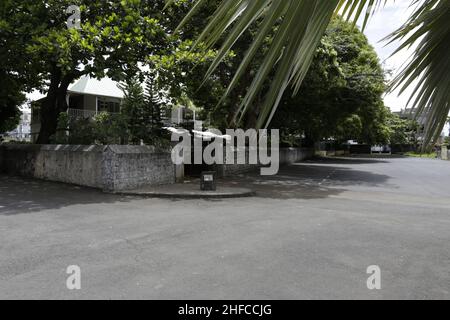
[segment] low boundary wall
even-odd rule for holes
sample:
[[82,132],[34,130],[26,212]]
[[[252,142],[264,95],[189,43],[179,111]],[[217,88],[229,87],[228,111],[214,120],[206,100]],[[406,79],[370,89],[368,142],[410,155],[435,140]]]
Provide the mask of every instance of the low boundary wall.
[[[314,157],[315,154],[314,149],[304,148],[280,148],[280,154],[279,156],[280,166],[292,164],[298,162]],[[243,173],[255,170],[261,167],[261,165],[249,164],[226,164],[222,165],[216,165],[215,168],[219,177],[225,177]],[[246,155],[246,163],[249,163],[249,156],[247,150]],[[237,163],[237,152],[235,152],[234,157],[234,163]],[[225,161],[228,162],[228,159]]]
[[41,179],[97,188],[107,191],[113,192],[138,188],[147,185],[171,184],[175,182],[175,167],[172,163],[170,152],[162,152],[148,146],[85,146],[63,145],[12,145],[6,144],[0,146],[0,170],[5,173]]
[[[172,162],[170,151],[159,151],[149,146],[121,146],[117,145],[99,146],[49,145],[23,145],[5,144],[0,146],[0,172],[34,178],[102,189],[109,192],[116,192],[135,189],[145,186],[171,184],[176,183],[177,169]],[[281,148],[280,153],[280,165],[286,165],[301,161],[314,156],[314,150],[302,148]],[[252,165],[226,164],[214,166],[218,176],[224,177],[255,170],[261,165]],[[248,151],[245,158],[248,164]]]

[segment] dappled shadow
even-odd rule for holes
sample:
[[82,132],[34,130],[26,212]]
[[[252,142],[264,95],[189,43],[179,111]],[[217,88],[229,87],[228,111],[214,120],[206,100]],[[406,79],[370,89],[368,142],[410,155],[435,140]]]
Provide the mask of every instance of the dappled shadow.
[[[260,176],[259,171],[224,179],[223,184],[227,186],[245,187],[251,189],[256,192],[257,197],[280,199],[315,199],[326,198],[333,195],[337,195],[347,190],[347,186],[366,186],[371,187],[386,186],[390,176],[378,174],[367,171],[354,169],[350,165],[355,164],[355,159],[326,159],[324,160],[315,160],[282,167],[277,175],[273,176]],[[372,163],[370,162],[356,162],[357,163]],[[348,166],[342,166],[347,163]]]
[[130,201],[134,197],[121,196],[110,194],[106,194],[99,190],[91,188],[80,187],[72,185],[45,181],[34,179],[12,176],[0,175],[0,215],[10,215],[31,213],[51,209],[59,209],[67,206],[79,204],[108,203]]

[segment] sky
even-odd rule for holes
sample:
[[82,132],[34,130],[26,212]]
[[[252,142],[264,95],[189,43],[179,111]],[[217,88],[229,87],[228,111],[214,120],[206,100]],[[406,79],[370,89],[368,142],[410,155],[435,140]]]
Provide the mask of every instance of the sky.
[[[401,42],[395,42],[387,46],[387,41],[381,40],[402,26],[407,20],[415,7],[410,7],[411,0],[398,0],[394,2],[388,1],[385,6],[380,8],[371,19],[365,31],[364,31],[370,42],[375,48],[385,69],[392,70],[394,75],[399,71],[404,64],[409,59],[413,52],[413,49],[407,50],[403,50],[391,57],[392,54]],[[405,108],[409,97],[411,96],[414,86],[399,96],[398,91],[384,96],[385,104],[393,111],[399,111]]]
[[[392,56],[392,54],[400,44],[400,42],[394,42],[388,45],[382,39],[403,25],[417,6],[411,6],[411,0],[396,0],[395,3],[392,1],[387,2],[385,6],[380,8],[371,19],[365,31],[364,32],[375,49],[378,54],[385,69],[393,71],[394,76],[410,58],[414,52],[414,48],[401,51]],[[406,107],[409,98],[413,93],[417,82],[413,82],[411,86],[400,95],[398,91],[388,94],[384,97],[385,105],[389,107],[392,111],[400,111]],[[444,127],[444,134],[448,135],[450,128],[448,124]]]

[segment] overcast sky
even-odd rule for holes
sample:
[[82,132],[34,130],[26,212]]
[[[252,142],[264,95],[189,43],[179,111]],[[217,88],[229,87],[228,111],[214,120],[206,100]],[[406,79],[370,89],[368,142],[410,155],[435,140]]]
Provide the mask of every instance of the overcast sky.
[[[399,42],[388,45],[386,41],[382,41],[382,39],[400,27],[405,23],[415,7],[410,8],[411,0],[398,0],[394,2],[389,1],[385,7],[381,7],[377,13],[372,17],[365,31],[365,33],[369,39],[370,43],[374,46],[385,68],[394,71],[398,71],[413,52],[412,50],[404,50],[389,58],[394,51],[399,46]],[[385,99],[385,103],[393,111],[398,111],[405,108],[408,99],[412,92],[412,88],[409,91],[404,93],[400,96],[396,93],[386,95]]]

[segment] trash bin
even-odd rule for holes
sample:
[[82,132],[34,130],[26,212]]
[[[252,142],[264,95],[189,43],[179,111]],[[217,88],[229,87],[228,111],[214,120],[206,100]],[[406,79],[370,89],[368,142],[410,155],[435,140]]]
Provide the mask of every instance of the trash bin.
[[215,191],[216,189],[216,173],[213,171],[205,171],[201,173],[201,185],[200,187],[202,191]]

